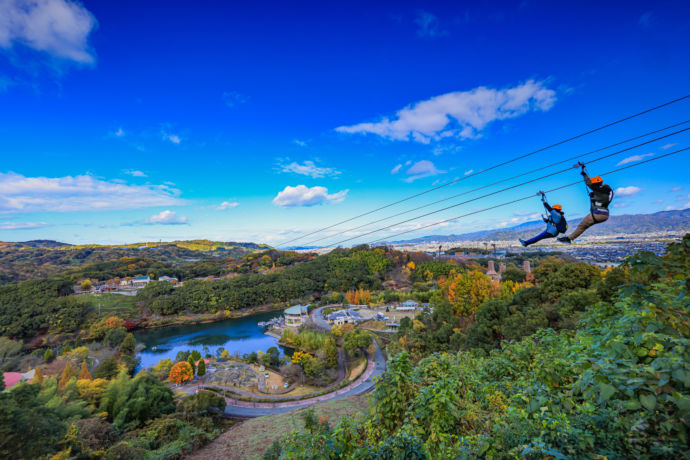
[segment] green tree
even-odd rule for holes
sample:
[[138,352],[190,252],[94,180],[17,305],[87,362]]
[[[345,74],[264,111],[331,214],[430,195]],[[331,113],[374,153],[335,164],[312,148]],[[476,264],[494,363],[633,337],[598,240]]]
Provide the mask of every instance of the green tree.
[[122,343],[124,339],[127,334],[125,327],[119,327],[117,328],[111,329],[106,332],[104,338],[104,343],[113,348],[119,347]]
[[51,349],[47,349],[44,354],[44,361],[47,363],[51,361],[53,359],[54,355],[53,351]]
[[201,377],[202,376],[206,374],[206,367],[204,359],[200,359],[199,362],[197,369],[197,375]]
[[108,412],[108,420],[112,422],[115,427],[122,430],[130,430],[140,427],[147,421],[161,416],[174,410],[172,390],[166,385],[150,374],[143,372],[131,379],[124,370],[109,384],[104,393],[101,402],[101,410]]
[[192,370],[192,374],[196,373],[196,366],[195,361],[191,355],[190,355],[187,361],[190,365]]
[[414,393],[414,387],[411,379],[412,369],[412,363],[407,352],[402,352],[392,358],[387,371],[377,383],[374,392],[374,406],[378,424],[389,433],[394,432],[404,421],[404,415],[408,409],[412,400]]
[[122,341],[120,345],[120,352],[126,354],[130,354],[134,353],[136,346],[136,339],[132,333],[127,333]]
[[107,358],[96,367],[93,374],[94,378],[110,379],[114,377],[118,374],[119,370],[119,362],[115,356],[110,356],[112,357]]
[[325,362],[328,367],[333,368],[337,367],[338,357],[338,352],[337,347],[335,341],[331,336],[324,342],[323,352],[325,357]]

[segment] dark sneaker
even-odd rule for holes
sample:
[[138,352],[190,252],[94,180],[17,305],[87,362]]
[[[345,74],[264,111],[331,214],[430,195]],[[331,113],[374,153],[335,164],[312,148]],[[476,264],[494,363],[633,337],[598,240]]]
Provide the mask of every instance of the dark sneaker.
[[559,236],[558,241],[566,244],[571,244],[572,242],[570,238],[566,236],[562,237],[560,237]]
[[526,242],[522,239],[519,239],[520,242],[523,247],[526,247],[527,246]]

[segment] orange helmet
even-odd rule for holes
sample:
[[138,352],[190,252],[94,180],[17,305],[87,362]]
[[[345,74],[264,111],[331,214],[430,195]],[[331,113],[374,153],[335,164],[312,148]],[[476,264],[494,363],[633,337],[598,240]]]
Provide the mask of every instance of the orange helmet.
[[562,210],[562,206],[559,204],[555,204],[557,205],[553,205],[552,208],[557,210],[560,211]]
[[599,176],[595,176],[590,179],[591,183],[596,184],[602,183],[603,181],[603,179]]

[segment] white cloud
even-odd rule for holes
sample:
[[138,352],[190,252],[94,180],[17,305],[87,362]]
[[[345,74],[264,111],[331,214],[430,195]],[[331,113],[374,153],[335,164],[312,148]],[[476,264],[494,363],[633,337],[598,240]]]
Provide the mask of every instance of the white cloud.
[[664,210],[667,211],[678,210],[682,210],[690,208],[690,202],[688,202],[681,206],[670,206],[672,205],[667,206]]
[[636,155],[625,158],[618,163],[616,164],[618,165],[622,165],[626,164],[643,160],[645,158],[650,157],[654,155],[654,153],[648,153],[646,154]]
[[224,102],[227,106],[231,108],[243,103],[247,102],[248,97],[237,92],[231,91],[233,92],[225,92],[221,95]]
[[165,210],[161,212],[152,216],[144,221],[143,223],[149,225],[182,225],[187,224],[187,218],[182,216],[177,216],[176,212],[168,210]]
[[50,225],[45,222],[0,222],[0,230],[18,230],[31,229],[42,228]]
[[114,135],[117,137],[124,137],[125,135],[125,134],[124,130],[120,127],[117,131],[114,132]]
[[679,144],[675,143],[668,143],[670,144],[665,144],[665,145],[661,147],[661,149],[666,150],[667,150]]
[[340,172],[332,168],[322,167],[316,166],[313,161],[308,160],[301,164],[294,162],[287,164],[280,164],[278,165],[280,172],[289,173],[293,173],[312,177],[313,178],[319,178],[327,176],[334,176],[340,174]]
[[674,187],[670,190],[674,192],[679,191],[683,188],[679,186],[675,187]]
[[133,170],[129,169],[131,170],[125,170],[123,171],[124,173],[134,177],[147,177],[147,175],[143,172],[139,170]]
[[278,206],[284,207],[307,206],[311,206],[321,204],[328,202],[338,203],[343,201],[349,190],[345,190],[332,194],[328,194],[328,190],[326,187],[316,186],[310,188],[303,185],[299,185],[295,187],[286,186],[284,190],[278,193],[276,197],[273,199],[273,203]]
[[464,172],[465,177],[466,176],[471,174],[475,171],[472,169],[470,169]]
[[292,142],[297,145],[301,147],[305,147],[307,146],[307,142],[302,140],[294,139]]
[[615,195],[620,196],[618,197],[628,196],[632,196],[636,194],[642,190],[641,188],[634,186],[629,186],[625,187],[620,187],[615,190]]
[[162,139],[179,145],[181,143],[181,139],[178,135],[169,133],[163,132],[162,137]]
[[398,164],[389,172],[392,174],[397,174],[403,166],[402,164]]
[[623,208],[628,207],[628,204],[624,202],[617,202],[613,204],[613,208]]
[[448,35],[447,31],[441,28],[439,18],[431,13],[424,11],[419,11],[414,21],[418,25],[417,33],[420,37],[431,38]]
[[84,6],[77,2],[69,0],[0,0],[0,48],[10,49],[16,44],[24,45],[38,51],[45,52],[55,57],[69,60],[84,64],[90,64],[94,62],[94,57],[88,42],[89,35],[97,25],[96,19]]
[[434,164],[430,161],[426,160],[422,160],[413,164],[405,173],[409,176],[404,180],[407,182],[412,182],[418,179],[434,176],[446,172],[436,168]]
[[239,204],[238,202],[234,202],[224,201],[216,208],[219,210],[227,210],[239,206]]
[[690,200],[690,195],[686,195],[684,196],[680,196],[676,197],[675,201],[681,201]]
[[182,204],[184,201],[178,198],[179,191],[165,185],[131,185],[98,179],[90,175],[70,176],[53,178],[43,177],[27,177],[12,172],[0,174],[0,212],[64,212],[106,210],[121,210]]
[[392,119],[387,117],[377,122],[368,122],[335,128],[337,132],[353,134],[373,134],[392,140],[411,140],[426,143],[448,137],[467,138],[476,137],[492,121],[517,117],[531,110],[548,111],[556,101],[556,93],[545,86],[544,82],[530,80],[522,84],[512,88],[498,90],[484,87],[479,87],[469,91],[448,93],[415,103],[398,111]]

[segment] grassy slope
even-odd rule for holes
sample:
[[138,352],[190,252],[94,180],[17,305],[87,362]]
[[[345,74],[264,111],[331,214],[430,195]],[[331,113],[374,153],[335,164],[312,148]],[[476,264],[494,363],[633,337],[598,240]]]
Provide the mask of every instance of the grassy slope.
[[[303,421],[300,415],[306,408],[278,415],[266,416],[248,420],[237,425],[223,434],[209,445],[187,457],[187,459],[231,460],[236,459],[260,459],[263,454],[273,442],[292,430],[302,430],[304,426]],[[368,405],[368,396],[351,396],[339,400],[320,403],[311,406],[315,411],[317,418],[326,416],[331,426],[344,416],[350,416],[366,412]]]

